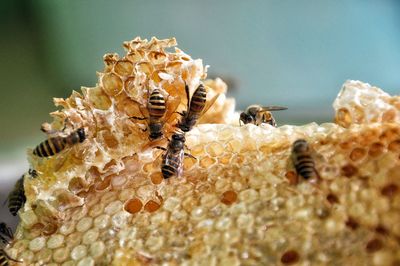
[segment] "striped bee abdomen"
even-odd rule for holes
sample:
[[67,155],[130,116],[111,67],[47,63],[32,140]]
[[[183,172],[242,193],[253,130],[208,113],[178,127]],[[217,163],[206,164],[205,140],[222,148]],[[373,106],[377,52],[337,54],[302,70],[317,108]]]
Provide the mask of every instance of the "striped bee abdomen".
[[172,135],[171,140],[170,140],[166,149],[162,148],[166,151],[163,157],[161,168],[162,176],[163,174],[164,179],[170,178],[172,176],[179,176],[182,172],[183,161],[184,155],[184,149],[185,137],[183,132],[177,132]]
[[314,169],[315,165],[313,160],[310,156],[306,155],[302,155],[304,156],[299,156],[297,160],[298,160],[296,165],[295,165],[297,173],[300,175],[304,178],[307,179],[314,176]]
[[84,128],[79,128],[79,129],[73,132],[69,135],[65,137],[56,137],[50,138],[42,142],[33,150],[33,154],[39,157],[49,157],[54,155],[64,150],[67,145],[72,145],[83,142],[86,138]]
[[21,209],[26,202],[26,198],[24,188],[23,179],[23,175],[16,183],[14,188],[10,193],[8,197],[8,208],[10,212],[13,216],[16,216],[20,208]]
[[40,157],[49,157],[54,155],[60,152],[65,148],[66,144],[66,142],[64,138],[60,137],[54,137],[56,138],[51,138],[46,140],[42,142],[34,149],[33,154]]
[[190,103],[190,108],[189,113],[199,113],[204,109],[206,101],[207,93],[205,88],[203,84],[200,84],[192,96]]
[[301,176],[305,179],[310,179],[308,178],[316,177],[315,164],[314,159],[312,158],[310,150],[308,144],[305,140],[301,139],[294,141],[292,148],[292,158],[297,174]]
[[66,142],[64,138],[60,137],[55,137],[57,138],[53,138],[47,139],[38,145],[32,153],[40,157],[49,157],[60,152],[61,151],[65,148]]
[[179,121],[177,126],[184,132],[187,132],[191,130],[197,122],[202,113],[202,112],[206,105],[206,99],[207,93],[205,88],[203,84],[200,84],[197,88],[190,99],[189,94],[189,88],[186,84],[185,89],[188,101],[187,110],[182,112],[182,119]]
[[166,154],[166,158],[163,160],[162,167],[162,173],[164,178],[166,179],[172,176],[176,176],[179,175],[180,170],[182,166],[182,158],[178,152],[177,154],[173,153],[170,153]]
[[163,117],[166,111],[166,105],[165,100],[163,96],[160,91],[161,90],[154,90],[151,94],[148,101],[148,110],[150,118],[159,118]]
[[22,207],[26,201],[26,199],[25,195],[21,190],[19,193],[14,195],[10,197],[8,206],[10,213],[14,216],[16,216],[18,212]]
[[164,179],[167,179],[177,174],[177,172],[175,168],[173,166],[164,164],[163,166],[162,164],[162,174]]

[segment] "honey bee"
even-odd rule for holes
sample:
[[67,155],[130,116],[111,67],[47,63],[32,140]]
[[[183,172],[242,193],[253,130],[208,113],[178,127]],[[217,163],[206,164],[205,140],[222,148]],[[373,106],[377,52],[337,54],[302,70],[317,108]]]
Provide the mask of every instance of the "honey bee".
[[[152,93],[148,97],[147,107],[148,117],[139,117],[133,116],[129,118],[140,120],[148,120],[149,137],[151,141],[161,138],[163,135],[163,127],[166,121],[165,117],[167,112],[166,101],[164,97],[159,89],[154,89]],[[176,103],[176,108],[178,105]]]
[[287,108],[288,107],[274,106],[265,106],[265,107],[258,105],[252,105],[248,107],[247,107],[245,111],[240,114],[240,118],[239,122],[240,126],[242,121],[245,124],[251,123],[258,126],[262,124],[263,123],[269,124],[272,126],[276,127],[277,125],[275,120],[270,111],[286,110]]
[[20,208],[22,208],[26,201],[26,198],[24,188],[24,176],[23,176],[19,179],[18,179],[15,185],[13,190],[9,193],[8,200],[8,208],[10,212],[13,216],[16,216]]
[[311,179],[309,178],[315,179],[319,176],[315,168],[315,163],[313,158],[312,157],[311,151],[308,144],[306,140],[302,139],[298,139],[293,143],[292,148],[292,160],[296,170],[297,174],[301,176],[305,179]]
[[0,225],[0,241],[4,243],[4,244],[8,244],[9,242],[13,237],[12,231],[10,227],[9,227],[3,222],[1,222]]
[[84,128],[79,128],[79,129],[73,132],[69,135],[64,137],[61,136],[55,137],[50,138],[42,142],[34,149],[33,154],[40,157],[49,157],[54,155],[60,152],[66,148],[67,146],[71,146],[78,143],[82,143],[86,138],[85,132]]
[[[13,234],[11,229],[3,222],[1,223],[0,224],[0,240],[6,245],[8,245],[12,239],[13,238]],[[8,266],[10,260],[16,262],[20,262],[18,261],[13,259],[3,250],[5,249],[0,249],[0,266]]]
[[189,88],[187,84],[185,84],[185,90],[187,98],[187,110],[182,112],[178,112],[183,118],[178,122],[177,127],[181,129],[183,132],[187,132],[191,130],[197,122],[201,115],[205,113],[212,105],[216,100],[220,94],[215,95],[208,103],[206,108],[206,102],[207,92],[203,84],[200,84],[194,92],[190,99],[189,92]]
[[183,132],[175,132],[172,136],[168,144],[167,148],[160,147],[156,147],[156,148],[164,150],[165,152],[162,157],[161,171],[164,179],[168,179],[172,176],[177,176],[179,177],[182,173],[183,163],[183,159],[185,155],[194,158],[193,156],[184,152],[185,144],[185,140],[186,142],[185,136]]

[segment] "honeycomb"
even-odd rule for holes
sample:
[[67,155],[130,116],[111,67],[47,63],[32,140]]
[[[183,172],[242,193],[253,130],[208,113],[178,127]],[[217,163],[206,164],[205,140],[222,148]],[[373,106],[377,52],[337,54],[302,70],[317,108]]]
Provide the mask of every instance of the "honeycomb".
[[391,96],[380,89],[364,82],[350,80],[345,83],[333,105],[336,112],[335,119],[335,123],[347,128],[348,127],[353,124],[382,123],[392,122],[393,123],[400,123],[400,96]]
[[[225,97],[227,87],[221,79],[205,80],[209,99],[219,94],[215,103],[192,130],[186,134],[188,152],[196,158],[185,157],[183,176],[163,180],[160,169],[162,151],[153,148],[158,145],[165,146],[179,116],[176,112],[183,110],[187,104],[183,86],[186,82],[192,91],[207,75],[200,59],[195,60],[177,48],[175,39],[158,40],[154,38],[149,41],[138,38],[123,44],[127,55],[108,54],[104,56],[105,68],[99,75],[99,82],[94,88],[82,88],[82,93],[75,92],[67,99],[55,99],[55,104],[62,108],[51,114],[55,121],[43,127],[67,134],[83,126],[89,137],[82,143],[75,145],[50,158],[39,158],[32,155],[32,149],[28,150],[29,163],[39,173],[37,178],[26,177],[24,183],[27,202],[19,212],[20,222],[13,241],[6,249],[7,254],[22,262],[10,265],[272,265],[400,265],[400,151],[399,98],[389,96],[379,89],[357,81],[348,81],[334,104],[336,111],[336,123],[310,124],[299,126],[286,125],[276,128],[269,125],[252,125],[238,126],[238,114],[234,112],[234,100]],[[132,120],[130,116],[146,116],[142,107],[146,105],[148,90],[161,89],[167,98],[168,107],[163,140],[150,144],[145,122]],[[313,183],[298,177],[291,161],[291,143],[300,138],[306,139],[311,147],[320,178]],[[392,109],[390,120],[383,114]]]

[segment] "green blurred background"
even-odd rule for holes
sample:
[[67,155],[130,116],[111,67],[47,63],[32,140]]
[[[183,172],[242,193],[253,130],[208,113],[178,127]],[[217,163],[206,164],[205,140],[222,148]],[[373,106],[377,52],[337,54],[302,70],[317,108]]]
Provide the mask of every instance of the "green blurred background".
[[0,4],[0,84],[1,92],[0,116],[2,128],[0,132],[0,184],[5,190],[11,186],[5,180],[16,177],[28,167],[25,161],[25,147],[32,147],[45,137],[39,130],[41,123],[50,120],[48,113],[53,110],[52,97],[67,97],[73,89],[77,90],[82,86],[94,86],[97,78],[95,72],[103,69],[102,56],[107,52],[122,52],[121,43],[136,36],[165,38],[175,36],[181,49],[197,58],[203,58],[205,64],[210,65],[209,77],[219,76],[228,81],[232,89],[229,94],[237,99],[238,109],[244,109],[248,104],[256,103],[288,106],[290,110],[276,113],[277,122],[298,124],[314,121],[320,122],[332,120],[333,112],[331,105],[345,79],[359,79],[381,87],[391,94],[399,94],[400,87],[400,1],[390,0],[282,1],[257,0],[253,1],[227,0],[223,1],[185,1],[171,0],[167,1],[43,0],[30,1],[26,0],[15,1],[3,0]]

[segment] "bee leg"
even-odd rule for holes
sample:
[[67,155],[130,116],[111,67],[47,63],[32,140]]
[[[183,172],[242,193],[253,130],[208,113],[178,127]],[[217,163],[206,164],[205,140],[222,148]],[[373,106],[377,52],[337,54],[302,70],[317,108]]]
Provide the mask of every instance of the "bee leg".
[[64,121],[64,126],[61,131],[64,132],[67,127],[67,123],[69,123],[69,119],[67,117]]
[[128,118],[132,119],[141,120],[145,120],[149,118],[143,117],[139,117],[133,116]]
[[11,261],[19,263],[22,263],[22,261],[19,261],[12,258],[3,250],[5,252],[3,252],[6,258]]
[[316,169],[315,166],[313,169],[318,180],[322,179],[319,173]]
[[197,158],[192,155],[188,153],[184,153],[184,155],[193,159],[197,160]]
[[177,113],[182,116],[184,116],[186,115],[182,112],[175,111],[174,113]]
[[153,148],[158,149],[165,151],[168,149],[165,148],[160,146],[156,146]]
[[187,110],[191,109],[190,108],[190,97],[189,92],[190,94],[189,89],[189,87],[186,83],[185,81],[185,91],[187,99]]
[[192,151],[191,150],[185,143],[184,146],[188,151]]

